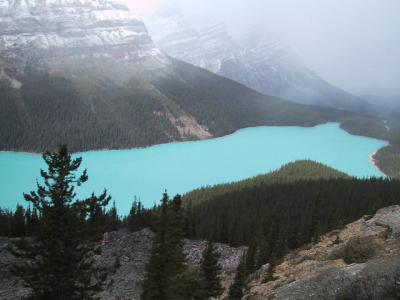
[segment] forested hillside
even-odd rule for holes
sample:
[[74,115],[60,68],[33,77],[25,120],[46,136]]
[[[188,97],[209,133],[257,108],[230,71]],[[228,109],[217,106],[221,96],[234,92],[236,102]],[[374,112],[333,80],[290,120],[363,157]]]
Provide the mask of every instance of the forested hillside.
[[187,207],[188,232],[190,237],[197,238],[204,238],[229,243],[233,245],[253,245],[260,250],[260,264],[279,258],[289,250],[318,239],[320,235],[358,219],[364,215],[374,213],[377,209],[391,205],[400,204],[400,182],[395,180],[381,179],[369,179],[361,180],[350,178],[335,178],[331,179],[312,179],[276,184],[264,184],[249,186],[213,196],[198,204]]
[[[331,121],[339,121],[346,113],[334,110],[303,106],[257,93],[237,83],[184,63],[171,60],[171,65],[162,71],[143,71],[140,76],[122,81],[90,75],[88,70],[53,74],[31,73],[19,78],[23,85],[20,89],[14,89],[4,80],[0,82],[0,150],[41,151],[54,148],[61,144],[67,143],[72,151],[111,148],[115,149],[147,146],[160,143],[225,135],[244,127],[266,125],[287,125],[310,126]],[[128,71],[120,68],[116,73]]]
[[323,164],[314,161],[306,160],[290,163],[273,172],[237,182],[226,184],[222,184],[209,187],[205,187],[198,189],[186,194],[183,198],[185,206],[190,207],[218,196],[233,192],[236,192],[247,188],[251,188],[261,186],[265,186],[294,183],[301,180],[312,180],[338,178],[351,178],[348,175]]
[[374,158],[377,165],[384,173],[390,177],[395,178],[400,178],[400,115],[395,113],[391,116],[387,122],[388,131],[388,135],[389,145],[381,149],[375,154]]

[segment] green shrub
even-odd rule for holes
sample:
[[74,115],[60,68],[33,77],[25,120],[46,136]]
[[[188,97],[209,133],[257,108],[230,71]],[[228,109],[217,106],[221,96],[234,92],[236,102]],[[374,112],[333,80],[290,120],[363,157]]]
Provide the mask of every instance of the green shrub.
[[346,244],[339,248],[334,250],[330,255],[329,259],[337,259],[342,258],[346,264],[357,263],[361,263],[365,262],[369,259],[375,255],[377,247],[375,243],[367,241],[363,241],[359,239],[352,239],[346,243]]

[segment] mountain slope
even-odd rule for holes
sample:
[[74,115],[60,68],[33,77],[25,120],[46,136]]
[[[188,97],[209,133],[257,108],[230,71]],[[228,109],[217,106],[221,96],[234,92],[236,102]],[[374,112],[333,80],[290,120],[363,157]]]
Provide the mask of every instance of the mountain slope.
[[73,151],[108,148],[114,149],[147,146],[153,144],[194,139],[202,139],[227,134],[244,127],[263,125],[288,125],[311,126],[330,121],[340,121],[346,113],[334,110],[303,106],[260,94],[237,83],[164,55],[154,44],[143,23],[137,20],[125,6],[111,1],[55,0],[44,2],[28,0],[19,2],[3,1],[0,9],[0,150],[42,151],[67,142]]
[[237,182],[228,184],[223,184],[197,189],[186,194],[183,198],[185,206],[192,206],[211,200],[215,197],[229,193],[238,192],[244,189],[249,189],[261,186],[265,186],[281,184],[287,184],[294,183],[301,180],[316,180],[342,178],[351,178],[349,175],[317,162],[307,160],[303,160],[290,163],[273,172]]
[[248,34],[242,38],[235,38],[230,35],[223,24],[219,24],[198,30],[185,21],[184,17],[179,15],[156,15],[149,19],[147,23],[151,32],[155,36],[155,40],[162,50],[173,57],[207,69],[219,75],[239,82],[264,94],[276,96],[296,102],[308,104],[339,108],[358,112],[365,111],[368,103],[332,85],[310,70],[300,61],[287,45],[281,41],[268,38],[259,34]]
[[265,248],[266,253],[261,263],[267,263],[269,258],[279,259],[288,250],[293,249],[310,242],[319,236],[352,221],[356,220],[366,214],[374,213],[377,209],[391,205],[399,204],[399,181],[379,178],[364,179],[348,178],[315,179],[306,180],[267,182],[257,184],[245,185],[241,188],[229,187],[222,193],[217,189],[203,196],[196,197],[202,201],[185,204],[191,237],[210,239],[221,242],[227,242],[233,245],[249,245],[254,244]]
[[321,238],[320,242],[292,252],[274,269],[273,276],[269,276],[272,280],[265,280],[269,274],[261,274],[260,279],[252,281],[248,292],[244,299],[250,299],[254,300],[261,299],[294,299],[298,300],[319,299],[399,299],[400,242],[399,238],[400,206],[392,206],[380,210],[373,216],[365,217],[342,228],[331,232]]

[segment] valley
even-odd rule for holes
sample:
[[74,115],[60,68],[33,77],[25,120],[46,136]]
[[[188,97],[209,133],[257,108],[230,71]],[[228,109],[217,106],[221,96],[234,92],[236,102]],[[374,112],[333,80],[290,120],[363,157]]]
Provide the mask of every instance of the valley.
[[[89,196],[93,191],[100,192],[106,187],[115,201],[119,211],[124,214],[129,212],[130,206],[135,196],[148,208],[159,200],[161,193],[166,189],[172,194],[189,192],[193,189],[217,184],[237,181],[273,171],[290,162],[307,159],[318,161],[353,176],[359,177],[382,176],[369,161],[370,155],[385,145],[383,141],[351,135],[340,129],[338,124],[327,124],[309,128],[293,127],[258,127],[241,130],[234,134],[225,137],[200,141],[166,144],[140,149],[113,151],[89,151],[75,154],[83,157],[83,167],[88,169],[91,174],[87,185],[78,191],[80,195]],[[39,175],[38,170],[43,167],[40,156],[32,154],[5,153],[0,153],[0,179],[3,184],[2,195],[3,206],[13,208],[17,203],[22,201],[22,193],[29,191],[35,187],[35,180]],[[314,171],[305,171],[305,173],[314,173]]]
[[400,299],[400,115],[398,107],[398,52],[393,44],[398,36],[398,15],[391,22],[392,6],[352,2],[343,6],[333,1],[281,6],[284,1],[90,0],[0,0],[0,299],[11,300],[133,300],[211,300],[297,299],[360,300]]

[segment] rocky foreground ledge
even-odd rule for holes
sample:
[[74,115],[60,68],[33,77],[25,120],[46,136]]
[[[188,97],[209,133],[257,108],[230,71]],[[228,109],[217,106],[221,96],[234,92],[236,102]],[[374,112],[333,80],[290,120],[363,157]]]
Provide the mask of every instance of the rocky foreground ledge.
[[286,256],[283,262],[274,269],[273,276],[264,274],[264,279],[253,281],[245,298],[250,300],[267,299],[313,300],[322,299],[400,299],[400,206],[392,206],[378,211],[375,216],[368,216],[348,225],[344,229],[333,231],[322,237],[318,244],[306,246]]
[[[135,300],[140,298],[141,290],[141,284],[144,278],[144,268],[149,258],[151,250],[153,234],[148,228],[141,231],[133,233],[123,230],[108,233],[104,234],[102,241],[94,248],[94,267],[102,274],[106,275],[105,290],[99,295],[101,300]],[[9,248],[12,244],[12,240],[7,238],[0,238],[0,299],[15,300],[23,299],[30,294],[29,289],[23,287],[23,282],[19,279],[11,274],[10,267],[20,260],[10,253]],[[227,287],[231,284],[241,257],[245,251],[245,247],[237,248],[233,248],[223,244],[216,244],[218,251],[221,255],[220,259],[220,263],[223,269],[222,278],[223,285]],[[189,265],[198,265],[201,260],[202,253],[206,245],[206,241],[198,240],[200,241],[186,240],[185,247]]]

